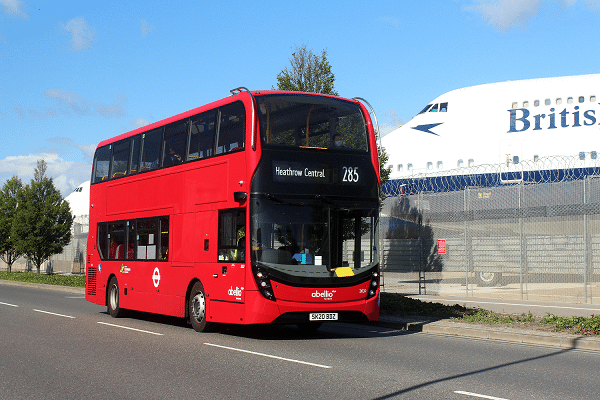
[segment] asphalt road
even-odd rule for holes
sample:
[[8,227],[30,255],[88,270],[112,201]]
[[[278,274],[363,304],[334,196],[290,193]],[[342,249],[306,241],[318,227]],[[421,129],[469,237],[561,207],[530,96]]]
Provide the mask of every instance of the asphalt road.
[[126,318],[114,319],[104,312],[106,308],[85,302],[81,293],[0,284],[0,399],[36,398],[45,399],[118,398],[279,399],[477,399],[596,399],[600,390],[600,353],[503,343],[398,331],[374,326],[342,324],[324,325],[317,333],[306,335],[293,327],[262,327],[222,326],[213,333],[197,333],[180,319],[135,313]]

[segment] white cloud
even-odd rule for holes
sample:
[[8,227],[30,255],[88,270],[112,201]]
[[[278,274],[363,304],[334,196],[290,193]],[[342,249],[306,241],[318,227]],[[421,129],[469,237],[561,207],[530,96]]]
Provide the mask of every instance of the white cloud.
[[29,16],[21,10],[21,6],[25,3],[19,0],[0,0],[0,5],[4,7],[4,11],[7,15],[11,16],[22,17],[26,18]]
[[[498,30],[503,31],[508,31],[514,28],[521,27],[526,27],[531,20],[541,14],[546,13],[546,16],[551,15],[555,6],[563,7],[560,13],[564,12],[564,8],[575,7],[579,0],[475,0],[474,6],[465,7],[465,9],[479,14]],[[582,3],[595,10],[600,12],[600,0],[584,0]]]
[[400,27],[400,23],[398,19],[390,17],[380,17],[378,20],[384,24],[385,24],[397,29]]
[[404,119],[399,116],[394,110],[390,109],[383,113],[382,124],[379,126],[380,134],[382,137],[393,131],[397,129],[405,123]]
[[[110,105],[86,99],[81,95],[76,93],[66,91],[62,89],[49,89],[44,93],[48,98],[56,101],[60,106],[67,107],[58,111],[64,114],[71,111],[78,115],[84,116],[93,115],[101,115],[108,118],[113,117],[121,118],[125,116],[125,112],[121,104],[128,99],[122,94],[117,95],[117,103]],[[56,113],[47,112],[46,116],[56,116]],[[16,110],[19,115],[23,117],[23,113]]]
[[474,6],[474,10],[482,14],[485,19],[498,30],[507,31],[517,27],[522,27],[527,26],[530,20],[538,14],[541,4],[541,0],[497,0],[492,2],[486,1],[487,2],[478,1],[479,4]]
[[0,161],[0,187],[6,180],[15,175],[21,179],[24,184],[28,184],[33,177],[35,169],[37,166],[37,161],[43,159],[47,164],[47,168],[46,175],[53,178],[54,185],[64,197],[75,189],[79,184],[90,179],[91,171],[91,161],[79,162],[66,161],[56,154],[50,153],[36,153],[23,156],[10,156]]
[[141,118],[137,118],[132,121],[132,124],[137,128],[145,126],[149,124],[149,121],[145,119]]
[[155,29],[155,27],[154,25],[150,25],[146,20],[141,20],[141,28],[142,34],[145,38],[149,32]]
[[69,20],[66,25],[61,23],[61,26],[63,30],[71,34],[71,46],[74,51],[82,51],[91,48],[92,42],[94,41],[96,33],[95,30],[88,26],[88,25],[84,18],[80,16]]

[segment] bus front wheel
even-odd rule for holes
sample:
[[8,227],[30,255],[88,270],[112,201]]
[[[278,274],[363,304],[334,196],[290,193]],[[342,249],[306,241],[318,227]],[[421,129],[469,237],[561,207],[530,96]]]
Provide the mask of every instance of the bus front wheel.
[[113,276],[109,282],[107,296],[107,311],[113,318],[117,318],[123,316],[123,311],[120,307],[119,302],[119,287],[118,283],[117,278]]
[[206,319],[207,311],[205,292],[203,286],[200,282],[196,282],[193,286],[189,296],[188,304],[190,321],[195,331],[200,332],[204,332],[208,330],[211,324]]

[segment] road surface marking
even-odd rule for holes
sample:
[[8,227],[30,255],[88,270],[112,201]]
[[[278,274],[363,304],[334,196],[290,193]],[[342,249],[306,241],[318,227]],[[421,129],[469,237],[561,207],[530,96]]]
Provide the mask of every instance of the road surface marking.
[[18,307],[20,306],[12,304],[1,302],[0,303],[2,305],[4,305],[14,307]]
[[303,361],[286,358],[256,352],[247,350],[240,349],[208,343],[203,343],[206,345],[225,349],[251,354],[280,360],[297,363],[322,368],[328,369],[333,368],[330,366],[322,365]]
[[46,314],[63,317],[68,318],[75,319],[75,317],[73,316],[71,316],[60,314],[55,313],[41,310],[34,309],[33,311]]
[[96,322],[99,324],[125,329],[139,332],[144,333],[156,335],[161,336],[163,336],[163,334],[149,331],[133,328],[128,327],[119,325],[102,322]]
[[491,400],[509,400],[507,399],[479,394],[469,392],[461,391],[454,391],[454,393],[474,397],[486,399]]

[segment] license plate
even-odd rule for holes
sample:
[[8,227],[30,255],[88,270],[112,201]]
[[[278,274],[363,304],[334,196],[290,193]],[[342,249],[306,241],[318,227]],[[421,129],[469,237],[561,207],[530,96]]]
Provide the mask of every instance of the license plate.
[[329,321],[338,320],[338,313],[310,313],[309,316],[309,320],[312,321]]

